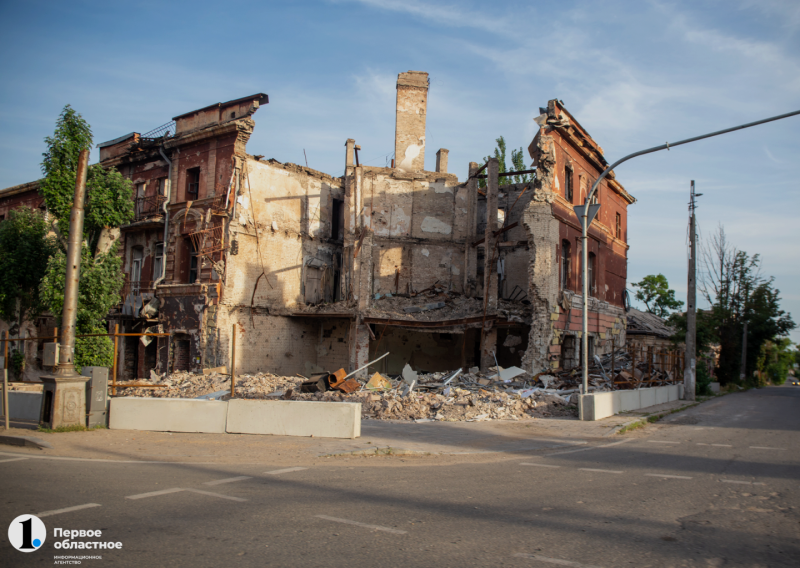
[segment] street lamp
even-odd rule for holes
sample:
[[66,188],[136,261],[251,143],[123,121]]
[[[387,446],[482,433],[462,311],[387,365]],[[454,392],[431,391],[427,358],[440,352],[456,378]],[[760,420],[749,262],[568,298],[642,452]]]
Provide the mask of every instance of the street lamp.
[[[582,332],[582,394],[588,395],[588,284],[587,275],[588,253],[587,243],[588,235],[588,227],[600,208],[599,204],[591,205],[591,200],[601,182],[611,170],[620,164],[633,158],[639,156],[700,140],[774,121],[800,114],[800,110],[792,112],[691,138],[635,152],[626,156],[615,162],[606,168],[592,186],[586,197],[584,205],[573,207],[581,221],[582,231],[582,283],[583,299]],[[695,353],[689,356],[694,359]]]

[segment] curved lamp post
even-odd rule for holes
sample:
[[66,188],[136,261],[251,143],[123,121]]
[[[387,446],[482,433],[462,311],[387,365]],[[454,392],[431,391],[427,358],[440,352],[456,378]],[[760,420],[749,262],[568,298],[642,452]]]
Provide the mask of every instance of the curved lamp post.
[[696,141],[770,122],[800,114],[800,110],[761,120],[675,142],[635,152],[624,157],[607,167],[594,183],[586,197],[584,205],[575,208],[581,220],[582,230],[582,279],[583,301],[582,330],[582,394],[588,394],[588,285],[587,274],[588,252],[587,244],[588,234],[588,227],[599,209],[599,205],[590,208],[591,200],[598,186],[610,171],[618,165],[635,157],[651,153]]

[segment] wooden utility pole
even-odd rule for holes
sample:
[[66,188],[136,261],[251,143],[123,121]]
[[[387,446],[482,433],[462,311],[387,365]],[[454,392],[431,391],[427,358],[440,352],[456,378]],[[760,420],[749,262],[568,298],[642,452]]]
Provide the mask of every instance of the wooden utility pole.
[[695,401],[696,342],[696,254],[695,183],[692,179],[690,191],[690,254],[688,272],[687,317],[686,350],[684,374],[684,399]]

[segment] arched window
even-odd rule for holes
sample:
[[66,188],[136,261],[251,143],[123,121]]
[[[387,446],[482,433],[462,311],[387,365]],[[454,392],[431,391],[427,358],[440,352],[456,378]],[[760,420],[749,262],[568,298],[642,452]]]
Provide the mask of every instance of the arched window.
[[561,268],[560,283],[561,289],[565,290],[569,289],[571,260],[571,256],[570,243],[566,239],[562,241],[561,248]]

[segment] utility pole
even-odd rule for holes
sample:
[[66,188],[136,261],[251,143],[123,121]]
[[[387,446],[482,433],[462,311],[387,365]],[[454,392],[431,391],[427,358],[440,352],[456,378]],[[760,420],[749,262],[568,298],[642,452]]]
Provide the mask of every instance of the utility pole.
[[43,388],[42,406],[40,413],[40,424],[54,429],[61,426],[86,425],[86,403],[85,390],[88,377],[81,376],[75,370],[74,359],[79,288],[80,268],[84,221],[84,207],[88,170],[89,150],[85,149],[80,152],[76,175],[76,184],[70,218],[64,300],[61,322],[62,329],[59,353],[59,362],[53,375],[42,376]]
[[740,380],[744,382],[746,375],[747,343],[748,325],[747,310],[749,295],[749,289],[747,285],[745,285],[745,294],[743,314],[744,323],[743,326],[742,347],[742,351],[740,371]]
[[692,179],[690,190],[690,201],[689,205],[690,217],[690,254],[688,270],[687,315],[687,330],[685,344],[686,353],[685,358],[684,381],[684,399],[695,401],[696,369],[696,222],[695,213],[696,205],[695,198],[700,194],[695,194],[695,183]]

